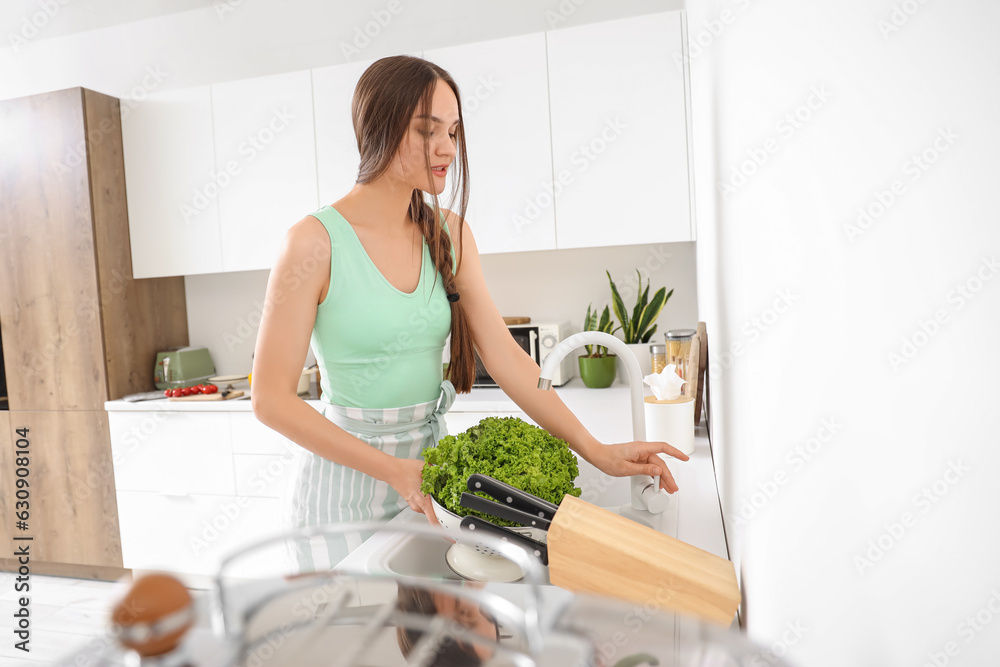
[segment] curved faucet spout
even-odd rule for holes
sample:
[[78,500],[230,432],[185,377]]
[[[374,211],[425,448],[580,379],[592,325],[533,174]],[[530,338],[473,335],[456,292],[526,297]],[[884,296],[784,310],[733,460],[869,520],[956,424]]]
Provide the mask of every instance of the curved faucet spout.
[[[555,370],[564,358],[572,351],[585,345],[598,345],[606,347],[615,352],[625,366],[629,377],[633,440],[646,441],[643,391],[642,386],[642,371],[634,354],[623,341],[608,333],[595,331],[586,331],[571,335],[557,345],[549,354],[541,365],[538,385],[538,389],[549,390]],[[663,512],[670,497],[659,488],[659,480],[645,475],[632,476],[632,505],[633,509],[648,510],[654,513]]]

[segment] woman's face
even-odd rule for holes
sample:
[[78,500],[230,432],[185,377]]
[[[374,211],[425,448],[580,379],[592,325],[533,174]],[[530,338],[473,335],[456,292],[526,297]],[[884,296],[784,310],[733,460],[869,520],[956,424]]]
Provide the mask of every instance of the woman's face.
[[[447,174],[456,156],[456,142],[455,135],[458,123],[458,102],[449,85],[441,80],[436,80],[433,92],[430,117],[421,116],[419,108],[415,110],[393,163],[396,177],[413,188],[437,195],[444,191]],[[432,173],[427,175],[424,155],[428,155]]]
[[[435,592],[434,597],[435,606],[439,615],[452,619],[473,633],[495,642],[497,637],[497,627],[495,622],[482,613],[478,605],[460,597]],[[492,657],[493,651],[491,646],[479,643],[475,643],[472,647],[479,658],[486,659]]]

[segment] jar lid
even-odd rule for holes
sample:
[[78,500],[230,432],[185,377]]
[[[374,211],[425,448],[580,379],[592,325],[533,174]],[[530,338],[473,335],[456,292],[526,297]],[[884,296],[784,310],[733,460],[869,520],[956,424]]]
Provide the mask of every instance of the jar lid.
[[665,335],[666,340],[682,340],[691,338],[697,334],[696,329],[674,329],[666,332]]
[[654,343],[650,345],[650,350],[651,354],[666,354],[666,345],[662,343]]

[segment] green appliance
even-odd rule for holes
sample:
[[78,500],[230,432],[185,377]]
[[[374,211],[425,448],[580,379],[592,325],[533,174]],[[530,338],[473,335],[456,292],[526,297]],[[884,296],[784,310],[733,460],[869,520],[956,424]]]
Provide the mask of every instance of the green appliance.
[[163,389],[193,386],[215,375],[215,368],[208,349],[204,347],[187,346],[170,348],[157,354],[154,370],[154,381],[157,389]]

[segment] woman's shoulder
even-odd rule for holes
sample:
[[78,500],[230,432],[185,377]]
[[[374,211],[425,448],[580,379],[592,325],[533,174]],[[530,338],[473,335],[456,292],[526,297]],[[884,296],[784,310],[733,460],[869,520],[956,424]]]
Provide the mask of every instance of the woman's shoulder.
[[440,208],[443,226],[446,232],[451,236],[456,235],[456,229],[459,234],[467,229],[467,223],[458,213],[445,208]]
[[296,257],[317,256],[317,248],[324,249],[328,257],[331,244],[331,240],[328,223],[320,218],[313,213],[307,215],[289,227],[285,235],[285,250]]

